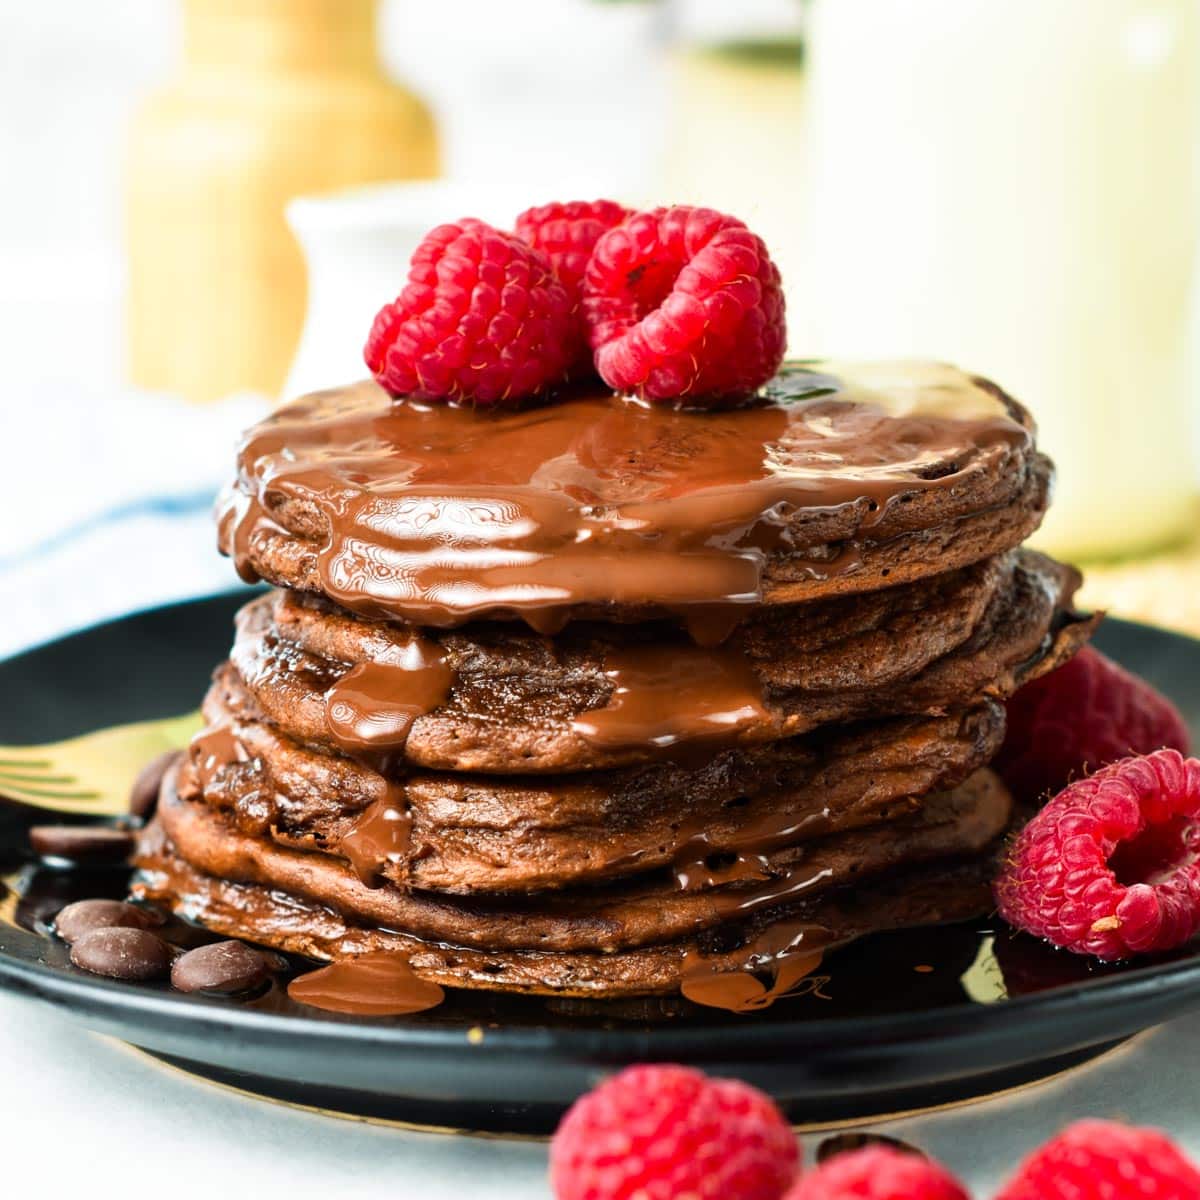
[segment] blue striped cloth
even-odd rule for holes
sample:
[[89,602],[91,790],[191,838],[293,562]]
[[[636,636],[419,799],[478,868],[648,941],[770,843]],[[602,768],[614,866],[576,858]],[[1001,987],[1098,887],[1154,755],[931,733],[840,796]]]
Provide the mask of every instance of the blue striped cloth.
[[0,656],[124,613],[238,585],[231,564],[217,553],[210,509],[217,491],[232,475],[237,434],[268,410],[264,400],[244,395],[212,406],[191,406],[173,398],[131,391],[110,396],[54,393],[11,402],[4,413],[6,460],[0,481],[0,599]]

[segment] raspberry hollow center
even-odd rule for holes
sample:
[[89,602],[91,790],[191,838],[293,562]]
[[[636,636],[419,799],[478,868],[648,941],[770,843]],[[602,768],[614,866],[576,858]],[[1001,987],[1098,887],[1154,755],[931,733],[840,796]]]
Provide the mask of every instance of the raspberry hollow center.
[[673,290],[683,264],[663,259],[657,259],[634,266],[626,275],[625,284],[634,299],[636,316],[639,320],[662,306]]
[[1109,859],[1109,865],[1119,883],[1124,886],[1145,883],[1154,886],[1162,883],[1179,871],[1193,866],[1200,857],[1200,828],[1189,817],[1176,815],[1161,822],[1151,823],[1135,836],[1120,844]]

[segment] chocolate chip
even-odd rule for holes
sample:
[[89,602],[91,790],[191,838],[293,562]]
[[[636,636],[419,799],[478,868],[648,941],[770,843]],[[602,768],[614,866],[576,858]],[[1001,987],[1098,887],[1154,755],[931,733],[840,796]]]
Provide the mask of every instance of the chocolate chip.
[[71,946],[70,959],[75,966],[88,972],[122,980],[149,980],[163,977],[169,972],[172,961],[172,952],[169,946],[154,934],[144,929],[128,928],[98,928],[85,933]]
[[262,954],[238,941],[225,941],[198,947],[185,953],[175,961],[171,973],[172,986],[183,992],[214,992],[224,994],[235,994],[249,991],[263,984],[268,974],[268,965]]
[[78,901],[66,906],[57,915],[54,922],[55,933],[66,942],[73,943],[85,934],[95,929],[124,927],[144,930],[160,923],[159,917],[153,912],[126,902],[107,899],[91,899]]
[[169,750],[157,756],[145,764],[139,772],[132,786],[129,801],[129,810],[131,815],[144,820],[149,818],[155,810],[162,781],[166,773],[182,756],[182,752],[177,750]]
[[102,825],[43,825],[31,827],[28,837],[34,851],[42,857],[65,859],[71,861],[99,861],[114,862],[124,860],[133,849],[135,840],[133,832]]

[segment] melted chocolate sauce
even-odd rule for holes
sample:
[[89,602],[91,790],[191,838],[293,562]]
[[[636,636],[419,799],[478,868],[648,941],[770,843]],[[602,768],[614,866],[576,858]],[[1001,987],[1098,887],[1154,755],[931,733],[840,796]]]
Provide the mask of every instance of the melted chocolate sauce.
[[249,761],[249,754],[229,726],[217,726],[201,732],[191,740],[190,752],[197,778],[198,785],[201,791],[207,790],[222,769],[232,763]]
[[439,646],[415,635],[395,660],[366,662],[355,666],[326,693],[326,724],[330,735],[340,748],[352,755],[361,755],[403,747],[413,722],[419,717],[433,711],[445,702],[454,681],[454,674]]
[[291,510],[325,526],[314,557],[319,586],[335,602],[361,614],[445,627],[486,616],[520,616],[542,633],[555,633],[577,606],[619,604],[676,612],[706,641],[716,641],[732,627],[734,610],[761,600],[763,563],[776,549],[804,559],[805,513],[847,516],[851,543],[833,558],[808,563],[812,576],[832,577],[856,569],[855,537],[870,533],[899,497],[958,486],[965,472],[1028,447],[1032,436],[994,392],[949,367],[845,367],[837,376],[786,366],[755,406],[723,411],[683,411],[602,394],[579,394],[540,408],[499,412],[395,400],[372,382],[305,397],[251,430],[241,446],[238,479],[219,507],[220,543],[246,580],[256,579],[255,558]]
[[369,806],[358,818],[350,830],[340,841],[337,851],[348,860],[362,882],[368,886],[377,886],[380,882],[380,871],[389,863],[402,863],[408,859],[411,843],[411,814],[402,789],[389,784],[388,795]]
[[829,825],[830,813],[826,810],[797,818],[788,813],[771,813],[746,821],[735,834],[723,837],[719,844],[715,843],[709,831],[699,822],[685,825],[680,832],[681,840],[673,856],[673,869],[677,885],[683,891],[706,890],[740,880],[767,880],[773,875],[766,856],[773,852],[793,845],[803,837],[822,832]]
[[414,972],[405,956],[391,952],[382,951],[353,955],[294,979],[288,984],[288,996],[297,1002],[324,1010],[360,1016],[384,1016],[414,1013],[435,1007],[444,1001],[444,991],[438,984],[422,979]]
[[637,646],[616,651],[609,655],[605,672],[615,687],[608,706],[588,712],[572,721],[572,728],[590,743],[603,747],[637,746],[664,750],[695,739],[733,741],[740,730],[771,718],[764,705],[761,686],[744,654],[731,651],[677,646]]
[[695,1004],[743,1013],[765,1009],[785,995],[795,994],[798,987],[807,980],[809,989],[818,995],[822,981],[811,974],[822,964],[824,948],[830,940],[828,931],[819,926],[796,922],[781,922],[766,930],[738,953],[739,965],[731,970],[726,961],[716,963],[691,950],[684,957],[681,993]]

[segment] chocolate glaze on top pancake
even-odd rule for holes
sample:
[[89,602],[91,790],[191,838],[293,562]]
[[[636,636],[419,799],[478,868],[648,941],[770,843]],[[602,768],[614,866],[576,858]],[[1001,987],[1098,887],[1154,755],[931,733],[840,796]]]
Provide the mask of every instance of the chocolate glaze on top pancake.
[[560,397],[542,407],[501,413],[394,399],[372,382],[308,396],[284,408],[250,431],[242,442],[237,480],[219,505],[220,544],[242,575],[321,594],[360,614],[444,627],[482,618],[520,618],[546,633],[581,615],[627,620],[671,612],[683,617],[699,641],[720,641],[746,606],[868,590],[950,570],[1014,547],[1038,525],[1048,500],[1049,463],[1036,452],[1030,416],[995,386],[940,364],[840,364],[785,365],[757,403],[728,411],[682,411],[593,392]]
[[[501,624],[436,634],[357,620],[328,607],[267,596],[250,604],[241,616],[231,665],[265,717],[293,737],[308,744],[440,770],[490,771],[499,774],[588,770],[651,761],[666,753],[715,751],[723,745],[777,741],[829,722],[858,720],[882,713],[933,713],[973,702],[978,695],[1007,696],[1023,681],[1064,661],[1089,634],[1091,622],[1064,616],[1079,578],[1074,571],[1028,551],[922,582],[870,594],[775,608],[740,627],[722,648],[697,647],[669,625],[621,626],[579,623],[552,639]],[[446,677],[430,711],[411,706],[406,724],[376,722],[374,743],[365,742],[361,728],[349,742],[333,720],[344,679],[356,680],[364,664],[374,664],[381,673],[376,695],[360,684],[364,717],[376,717],[408,692],[409,670],[385,667],[415,644],[429,646]]]

